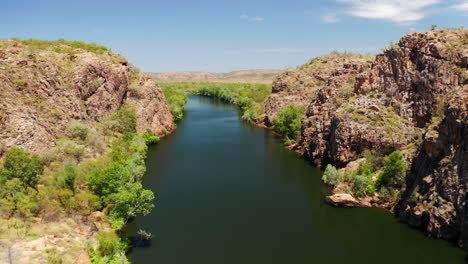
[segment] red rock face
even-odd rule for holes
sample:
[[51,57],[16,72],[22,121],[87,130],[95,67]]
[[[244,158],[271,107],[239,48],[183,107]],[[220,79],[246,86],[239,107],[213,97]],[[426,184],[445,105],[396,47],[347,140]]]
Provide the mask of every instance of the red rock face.
[[[53,49],[44,49],[30,48],[14,40],[0,41],[0,109],[0,144],[4,150],[15,145],[34,151],[41,151],[55,146],[57,137],[64,136],[67,125],[75,119],[93,126],[108,117],[122,106],[129,94],[131,68],[123,58],[114,54],[97,54],[83,50],[77,49],[71,54],[57,52]],[[160,134],[165,130],[170,131],[174,128],[171,115],[164,97],[159,87],[151,81],[146,80],[138,98],[131,97],[132,103],[136,106],[138,132],[149,132]]]
[[[401,220],[426,231],[429,235],[459,242],[463,247],[468,248],[468,130],[467,126],[468,90],[468,30],[441,30],[411,34],[402,38],[398,44],[391,47],[376,57],[369,70],[359,70],[364,66],[351,61],[347,64],[334,65],[334,74],[322,77],[321,85],[317,85],[316,76],[310,79],[290,77],[303,75],[303,69],[287,73],[274,83],[273,90],[276,94],[269,101],[308,105],[302,121],[302,131],[301,140],[296,149],[320,168],[330,163],[339,167],[344,167],[350,162],[359,158],[365,149],[386,153],[396,149],[414,150],[414,156],[406,156],[411,168],[403,195],[394,210]],[[290,100],[288,87],[309,87],[310,94],[308,99]],[[344,80],[350,77],[356,78],[350,93],[347,84]],[[281,107],[266,107],[267,115],[276,112],[270,108],[276,109]],[[312,72],[320,72],[321,66],[317,66]],[[416,141],[419,136],[422,140]]]

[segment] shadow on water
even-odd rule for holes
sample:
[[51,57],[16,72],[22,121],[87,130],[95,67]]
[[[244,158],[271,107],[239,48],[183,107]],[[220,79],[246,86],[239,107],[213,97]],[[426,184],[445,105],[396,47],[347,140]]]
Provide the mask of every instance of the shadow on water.
[[[237,109],[218,100],[191,96],[188,102],[184,119],[174,133],[149,150],[144,185],[156,193],[155,209],[150,215],[138,218],[128,226],[127,231],[134,247],[128,256],[133,263],[207,263],[253,263],[258,264],[295,263],[463,263],[464,256],[463,251],[444,241],[426,238],[423,234],[400,223],[386,211],[374,208],[348,209],[330,207],[324,203],[324,197],[331,191],[321,183],[321,172],[284,147],[280,139],[265,129],[260,129],[240,120]],[[155,235],[152,242],[142,242],[137,235],[138,229],[145,229]]]

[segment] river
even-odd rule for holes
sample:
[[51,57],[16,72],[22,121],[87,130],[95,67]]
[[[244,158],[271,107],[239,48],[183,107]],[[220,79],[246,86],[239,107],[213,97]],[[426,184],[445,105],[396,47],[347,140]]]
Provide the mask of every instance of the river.
[[448,263],[463,263],[464,252],[446,241],[427,238],[420,232],[400,223],[387,211],[375,208],[357,208],[352,209],[334,208],[324,203],[324,196],[330,192],[321,182],[321,172],[284,147],[281,140],[268,130],[259,128],[242,121],[236,108],[214,99],[191,96],[186,106],[185,117],[173,134],[165,138],[157,145],[149,149],[144,185],[156,193],[155,209],[150,215],[138,218],[128,226],[128,234],[134,234],[140,228],[150,231],[155,235],[152,244],[145,247],[134,247],[128,256],[132,263],[187,264],[237,264],[368,263]]

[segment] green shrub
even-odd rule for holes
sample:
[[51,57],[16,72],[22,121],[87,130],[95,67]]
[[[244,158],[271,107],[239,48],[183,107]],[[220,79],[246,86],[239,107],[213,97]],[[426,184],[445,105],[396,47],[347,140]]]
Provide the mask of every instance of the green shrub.
[[367,160],[360,163],[358,168],[356,172],[356,174],[366,176],[370,176],[374,174],[375,170],[374,166],[369,162]]
[[353,179],[353,183],[352,187],[353,191],[354,194],[359,197],[364,196],[367,194],[368,179],[366,176],[360,175],[355,175]]
[[91,173],[88,183],[88,187],[96,194],[101,197],[105,198],[109,195],[117,192],[120,187],[131,180],[131,176],[127,169],[121,164],[116,162],[112,162],[107,168],[102,169],[98,169]]
[[14,84],[18,87],[23,88],[21,87],[26,87],[28,84],[25,80],[21,79],[16,79],[12,80]]
[[76,121],[72,122],[68,125],[67,130],[70,134],[72,138],[78,140],[82,142],[84,142],[86,141],[88,137],[89,131],[90,130],[88,126],[80,122]]
[[157,136],[153,134],[150,134],[146,133],[142,135],[143,139],[144,139],[146,144],[148,145],[152,145],[157,144],[160,140],[161,139]]
[[58,173],[57,173],[56,177],[59,187],[64,188],[66,188],[74,192],[76,191],[76,185],[75,181],[78,176],[78,173],[75,165],[70,163],[69,163],[64,166],[63,170]]
[[119,249],[120,238],[112,231],[99,231],[97,238],[98,238],[98,249],[99,253],[103,256],[113,256]]
[[57,249],[55,248],[49,248],[51,249],[46,249],[47,257],[47,264],[62,264],[63,262],[63,260],[61,256],[57,253]]
[[380,195],[380,199],[385,202],[394,202],[398,197],[399,193],[400,192],[390,187],[381,187],[379,191]]
[[20,180],[23,185],[35,188],[35,187],[44,171],[44,166],[42,161],[39,156],[35,154],[31,155],[25,150],[17,147],[13,147],[6,152],[3,163],[3,169],[2,167],[0,178],[5,178],[1,181],[4,181],[16,178]]
[[289,139],[296,139],[300,136],[301,128],[301,119],[304,112],[304,107],[300,106],[289,106],[284,110],[277,115],[273,120],[273,124],[272,128],[276,131],[284,135]]
[[183,119],[184,113],[184,107],[188,99],[187,92],[183,91],[180,89],[172,87],[168,87],[163,85],[163,92],[167,101],[169,105],[169,107],[174,119],[174,121],[178,121]]
[[383,163],[383,171],[378,180],[378,187],[384,186],[395,185],[401,186],[405,180],[407,165],[403,158],[403,153],[397,150],[393,152],[389,155],[384,158]]
[[0,210],[10,216],[16,213],[24,217],[28,217],[32,215],[36,212],[38,208],[37,195],[37,191],[33,188],[24,185],[19,178],[14,178],[7,181],[0,189]]
[[86,147],[74,141],[70,140],[62,140],[59,144],[60,148],[62,148],[64,153],[73,158],[77,161],[80,162],[84,156],[85,155]]
[[88,215],[102,207],[101,206],[101,205],[99,197],[87,191],[84,191],[77,194],[76,193],[75,199],[76,207],[78,212],[82,215]]
[[135,109],[127,104],[124,104],[117,112],[112,115],[112,120],[116,122],[113,126],[113,130],[115,131],[123,134],[128,133],[136,133],[137,119],[136,113]]
[[325,183],[334,187],[338,185],[340,181],[339,182],[340,177],[340,173],[339,172],[333,165],[329,164],[330,165],[327,165],[326,169],[322,177],[322,181]]

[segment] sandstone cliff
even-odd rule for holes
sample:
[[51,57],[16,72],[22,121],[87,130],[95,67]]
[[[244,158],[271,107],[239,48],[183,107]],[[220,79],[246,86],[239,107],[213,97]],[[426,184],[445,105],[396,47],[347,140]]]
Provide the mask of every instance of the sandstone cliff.
[[325,64],[312,71],[306,71],[302,68],[284,73],[273,85],[273,95],[267,100],[265,108],[267,125],[275,114],[289,104],[307,106],[302,120],[301,139],[295,149],[318,166],[323,167],[329,163],[342,168],[350,162],[361,158],[365,149],[387,154],[396,149],[403,150],[410,168],[403,191],[394,210],[401,220],[426,231],[429,235],[458,242],[468,249],[468,150],[467,140],[468,68],[468,30],[459,29],[455,30],[442,29],[421,33],[409,34],[377,56],[370,67],[367,61],[357,60],[352,55],[338,64],[332,64],[332,74],[316,75]]
[[171,114],[159,87],[151,80],[141,76],[123,57],[115,54],[103,47],[75,42],[58,41],[54,42],[39,41],[1,40],[0,45],[0,123],[0,144],[2,150],[14,145],[26,148],[33,151],[40,151],[55,146],[57,138],[62,137],[67,126],[74,119],[94,126],[116,111],[126,102],[134,105],[137,113],[138,132],[148,132],[161,135],[165,130],[169,131],[174,128]]

